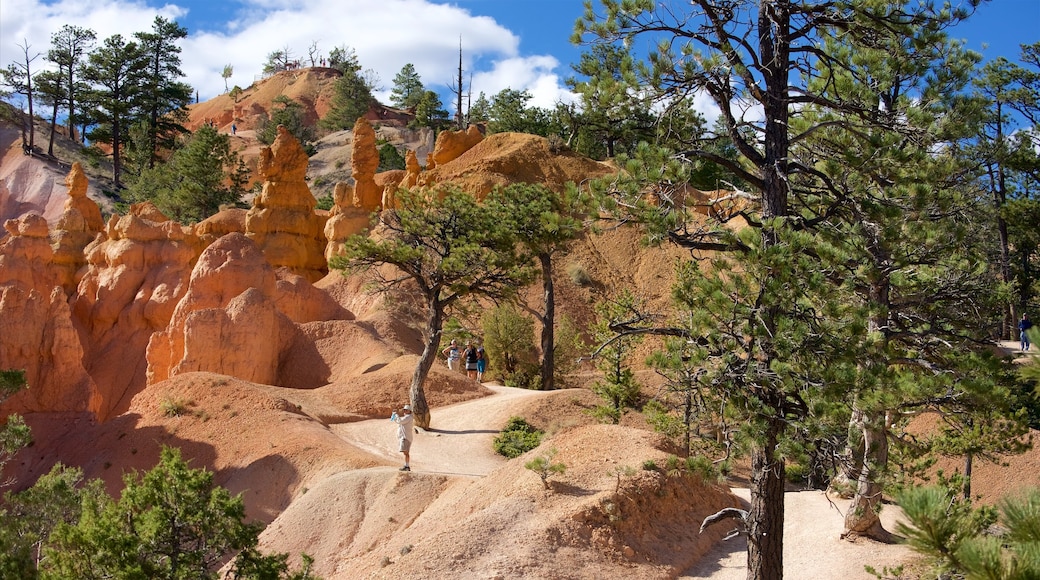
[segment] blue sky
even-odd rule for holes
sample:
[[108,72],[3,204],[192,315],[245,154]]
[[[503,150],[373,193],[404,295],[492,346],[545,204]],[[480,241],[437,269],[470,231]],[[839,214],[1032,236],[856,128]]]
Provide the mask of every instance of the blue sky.
[[[459,40],[461,36],[466,76],[472,74],[472,95],[484,92],[489,96],[504,88],[531,91],[534,105],[550,107],[556,101],[572,98],[563,83],[582,50],[568,42],[574,23],[584,10],[580,0],[153,0],[0,0],[0,67],[22,57],[20,43],[28,42],[31,54],[48,50],[51,34],[67,23],[95,29],[99,40],[118,32],[128,38],[133,32],[149,30],[156,14],[176,20],[189,30],[189,36],[181,45],[185,79],[206,99],[224,92],[223,66],[234,66],[229,85],[249,86],[258,76],[269,52],[286,48],[298,58],[305,59],[313,42],[322,55],[340,45],[354,48],[363,66],[376,72],[384,90],[379,94],[385,101],[395,75],[405,63],[413,63],[426,86],[445,95],[457,68]],[[951,31],[952,37],[965,39],[969,48],[982,52],[987,59],[1002,56],[1017,59],[1019,44],[1040,40],[1040,0],[994,0],[980,7],[972,19]],[[42,56],[35,64],[45,66]]]

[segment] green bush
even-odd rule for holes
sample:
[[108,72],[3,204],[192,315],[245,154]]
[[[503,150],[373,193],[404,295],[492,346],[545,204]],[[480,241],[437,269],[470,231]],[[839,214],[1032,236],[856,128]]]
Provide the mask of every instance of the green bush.
[[494,450],[501,455],[511,459],[519,456],[528,451],[537,447],[541,442],[543,432],[536,429],[520,417],[511,417],[497,438],[493,442]]

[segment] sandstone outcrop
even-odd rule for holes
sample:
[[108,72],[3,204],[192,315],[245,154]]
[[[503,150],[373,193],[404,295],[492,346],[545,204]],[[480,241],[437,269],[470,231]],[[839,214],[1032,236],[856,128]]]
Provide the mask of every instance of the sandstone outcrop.
[[127,410],[131,397],[145,387],[145,350],[152,334],[167,327],[178,302],[187,291],[189,275],[202,245],[191,230],[167,219],[150,203],[132,205],[129,215],[111,217],[104,233],[85,248],[86,269],[71,303],[73,318],[86,346],[86,366],[98,387],[98,413],[102,420]]
[[244,235],[234,233],[222,237],[203,252],[191,274],[188,290],[178,304],[167,329],[153,335],[147,349],[148,383],[152,384],[182,373],[204,371],[228,375],[263,384],[276,384],[279,365],[279,355],[291,341],[297,331],[291,321],[276,308],[278,278],[257,245]]
[[230,208],[221,211],[195,225],[194,232],[205,246],[208,246],[224,235],[231,233],[245,233],[245,226],[247,211],[240,208]]
[[354,125],[351,163],[352,175],[354,182],[354,205],[367,212],[372,212],[381,210],[382,190],[376,183],[374,177],[379,166],[379,152],[376,145],[376,134],[370,123],[363,118],[359,118]]
[[83,250],[105,226],[100,210],[96,203],[87,197],[88,181],[79,162],[75,162],[65,182],[68,187],[68,198],[65,202],[64,209],[51,236],[51,242],[54,249],[53,261],[61,277],[61,283],[66,295],[72,295],[79,281],[77,274],[86,263]]
[[0,246],[0,338],[0,369],[24,369],[28,388],[9,399],[0,409],[0,414],[88,410],[95,386],[83,366],[83,353],[60,282],[60,275],[52,263],[53,253],[49,243],[47,222],[39,214],[28,214],[17,220],[8,220],[4,226],[9,235]]
[[277,137],[271,147],[262,150],[258,169],[264,180],[262,191],[254,198],[253,207],[247,212],[245,224],[246,235],[252,239],[262,251],[268,262],[276,268],[285,268],[311,281],[319,280],[327,271],[324,253],[327,240],[324,234],[324,219],[315,213],[316,201],[306,184],[307,156],[297,140],[283,127],[279,126]]
[[371,226],[371,212],[355,206],[353,192],[349,184],[341,182],[337,184],[333,194],[334,204],[329,219],[325,222],[324,234],[328,241],[325,251],[325,260],[330,260],[341,253],[344,241],[350,236],[364,231]]
[[514,183],[541,183],[553,191],[562,192],[568,182],[579,184],[591,179],[617,172],[610,165],[594,161],[569,151],[553,152],[549,147],[547,139],[534,135],[514,133],[495,133],[480,141],[455,159],[423,172],[420,177],[420,185],[427,187],[446,182],[459,187],[481,200],[496,186],[504,186]]
[[466,131],[443,131],[438,134],[428,168],[439,167],[456,159],[482,141],[484,137],[476,125],[470,125]]

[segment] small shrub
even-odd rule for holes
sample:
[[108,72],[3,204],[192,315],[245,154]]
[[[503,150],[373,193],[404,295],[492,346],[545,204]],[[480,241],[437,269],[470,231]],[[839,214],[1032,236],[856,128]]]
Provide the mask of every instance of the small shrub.
[[591,285],[593,281],[592,277],[582,265],[577,263],[571,263],[566,267],[567,274],[571,281],[575,284],[583,287]]
[[189,402],[179,398],[167,396],[161,400],[159,406],[162,413],[168,417],[176,417],[184,415],[188,413]]
[[543,433],[532,426],[522,418],[514,416],[510,418],[500,434],[493,441],[494,450],[501,455],[511,459],[519,456],[537,447],[541,442]]
[[517,457],[535,448],[540,444],[542,435],[540,432],[532,433],[527,433],[516,431],[508,431],[500,434],[494,441],[494,448],[496,452],[510,459]]
[[543,455],[537,457],[528,462],[524,465],[526,469],[533,471],[539,475],[545,489],[551,489],[549,480],[553,475],[565,473],[566,468],[564,463],[553,463],[552,461],[558,451],[554,448]]
[[654,460],[648,459],[643,462],[642,466],[643,470],[648,471],[657,471],[659,468]]
[[334,200],[332,194],[327,194],[317,198],[316,209],[328,211],[331,210],[334,204]]
[[540,367],[535,363],[524,361],[516,363],[514,372],[506,377],[504,381],[505,385],[514,388],[521,388],[531,390],[538,390],[541,385]]
[[565,141],[559,134],[551,134],[547,136],[548,143],[548,147],[551,153],[557,154],[568,149]]
[[700,476],[703,481],[710,481],[719,477],[720,473],[718,469],[712,462],[710,458],[702,455],[687,457],[685,462],[687,471]]

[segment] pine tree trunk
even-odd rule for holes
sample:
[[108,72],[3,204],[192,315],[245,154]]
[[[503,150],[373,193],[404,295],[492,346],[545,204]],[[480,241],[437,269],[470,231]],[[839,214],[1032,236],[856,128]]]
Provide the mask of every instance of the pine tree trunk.
[[861,435],[861,461],[857,462],[857,468],[850,476],[850,482],[856,486],[856,492],[846,513],[842,538],[852,539],[863,536],[882,541],[891,541],[891,534],[882,527],[879,514],[884,489],[879,481],[879,473],[887,465],[888,447],[888,439],[883,417],[867,413],[856,407],[853,412],[850,424],[850,431],[854,429]]
[[748,519],[748,559],[748,580],[781,580],[783,576],[783,544],[785,467],[782,459],[776,457],[776,450],[784,425],[781,418],[767,418],[768,426],[761,446],[756,445],[752,452],[751,504]]
[[538,256],[542,268],[544,309],[542,317],[541,344],[542,357],[541,364],[541,378],[542,390],[551,390],[555,389],[554,376],[555,371],[554,362],[554,322],[555,314],[554,291],[552,276],[552,264],[551,255],[544,253]]
[[423,387],[425,380],[437,357],[442,334],[442,326],[444,305],[435,297],[427,297],[427,305],[428,313],[425,345],[413,375],[409,396],[412,412],[416,426],[426,429],[430,429],[431,421],[431,414],[425,395]]

